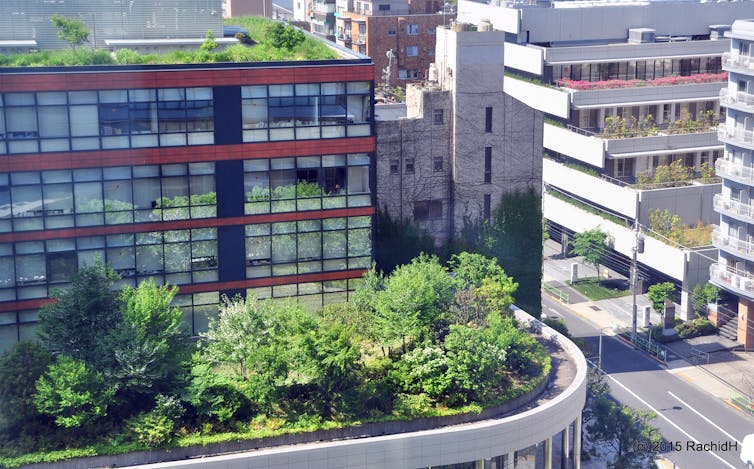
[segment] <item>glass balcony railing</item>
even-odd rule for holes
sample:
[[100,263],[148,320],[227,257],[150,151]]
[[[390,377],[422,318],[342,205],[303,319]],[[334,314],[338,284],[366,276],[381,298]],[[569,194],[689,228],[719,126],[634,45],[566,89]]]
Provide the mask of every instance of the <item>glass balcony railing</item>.
[[735,54],[735,55],[728,52],[722,54],[722,61],[723,67],[750,70],[754,73],[754,58],[747,55]]
[[720,104],[724,106],[735,105],[743,106],[754,110],[754,95],[743,91],[731,92],[726,88],[720,90]]
[[719,286],[728,290],[744,294],[750,298],[754,298],[754,279],[749,273],[743,272],[735,272],[718,263],[713,263],[710,267],[710,280]]
[[713,206],[715,211],[725,214],[745,218],[750,221],[754,222],[754,205],[747,203],[743,203],[737,200],[727,199],[720,194],[716,194],[713,199]]
[[734,143],[739,144],[743,144],[749,146],[754,146],[754,131],[736,128],[730,129],[725,125],[720,125],[718,128],[718,138],[721,140],[734,140]]
[[754,242],[741,239],[737,236],[722,233],[719,226],[713,226],[712,233],[712,241],[713,245],[728,252],[732,252],[748,258],[754,260]]
[[724,178],[731,178],[754,184],[754,167],[748,166],[725,159],[718,159],[715,163],[716,174]]

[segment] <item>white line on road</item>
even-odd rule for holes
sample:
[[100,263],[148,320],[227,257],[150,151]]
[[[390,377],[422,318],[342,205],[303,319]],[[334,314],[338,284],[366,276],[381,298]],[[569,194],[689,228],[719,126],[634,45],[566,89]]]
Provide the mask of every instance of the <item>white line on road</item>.
[[[700,444],[698,440],[694,438],[687,432],[644,400],[623,384],[614,377],[608,374],[609,378],[651,410],[660,417],[664,419],[688,438],[698,444]],[[711,455],[716,458],[728,467],[732,469],[737,469],[714,452],[708,450],[707,452]]]
[[669,395],[677,400],[683,404],[687,408],[695,413],[732,440],[736,442],[740,445],[743,443],[737,439],[703,415],[698,411],[692,407],[687,403],[670,391],[667,391]]

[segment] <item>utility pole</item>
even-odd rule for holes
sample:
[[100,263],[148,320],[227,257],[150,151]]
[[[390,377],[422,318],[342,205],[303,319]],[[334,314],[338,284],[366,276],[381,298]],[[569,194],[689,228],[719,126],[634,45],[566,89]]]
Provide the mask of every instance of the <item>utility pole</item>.
[[630,273],[631,278],[632,300],[632,329],[631,338],[632,342],[636,343],[637,327],[637,317],[638,313],[637,300],[638,273],[637,258],[637,253],[644,253],[644,239],[640,232],[640,225],[639,221],[640,213],[640,206],[639,191],[636,192],[634,231],[634,245],[632,251],[632,257]]

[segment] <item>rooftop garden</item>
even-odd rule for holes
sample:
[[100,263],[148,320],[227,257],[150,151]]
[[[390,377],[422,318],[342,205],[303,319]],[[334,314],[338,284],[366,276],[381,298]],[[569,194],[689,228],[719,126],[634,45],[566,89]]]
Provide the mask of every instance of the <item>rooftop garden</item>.
[[583,91],[607,89],[629,88],[651,86],[663,86],[708,83],[727,81],[728,77],[727,71],[720,73],[705,73],[686,76],[670,76],[647,80],[636,79],[632,80],[622,80],[616,79],[612,80],[594,81],[564,79],[556,81],[558,86],[575,90]]
[[57,301],[40,311],[39,342],[21,342],[0,360],[0,453],[0,468],[86,456],[254,439],[263,437],[346,427],[366,423],[477,413],[533,391],[548,375],[552,363],[546,349],[512,317],[509,311],[517,285],[494,260],[477,254],[460,253],[444,267],[436,258],[423,255],[385,276],[372,269],[356,292],[352,303],[329,306],[314,314],[295,303],[235,298],[224,303],[196,344],[188,336],[180,309],[170,305],[177,289],[148,282],[112,295],[111,289],[118,275],[102,263],[80,269],[68,290],[57,293]]
[[[63,50],[50,50],[20,54],[0,55],[0,66],[9,67],[95,65],[175,64],[307,60],[337,59],[337,54],[321,41],[308,36],[299,30],[279,22],[260,17],[239,17],[227,19],[226,23],[241,26],[249,31],[249,38],[239,37],[242,43],[229,46],[221,51],[214,39],[215,35],[221,36],[222,32],[208,31],[205,40],[198,50],[177,50],[162,54],[144,54],[128,49],[121,49],[115,52],[86,48],[89,31],[78,28],[78,35],[64,34],[58,36],[71,43],[71,48]],[[64,26],[60,26],[59,31],[64,32]]]

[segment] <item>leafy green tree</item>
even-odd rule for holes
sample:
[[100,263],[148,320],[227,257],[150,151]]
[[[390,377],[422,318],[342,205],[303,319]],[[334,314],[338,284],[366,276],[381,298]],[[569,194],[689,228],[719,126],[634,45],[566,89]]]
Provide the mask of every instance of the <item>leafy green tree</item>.
[[431,253],[435,251],[434,240],[407,219],[401,220],[394,220],[387,211],[379,209],[374,217],[374,254],[377,270],[386,273],[392,272],[397,266],[406,264],[421,253]]
[[213,35],[211,30],[208,30],[206,34],[204,42],[200,46],[200,50],[208,52],[215,50],[218,46],[218,45]]
[[243,389],[250,389],[252,393],[248,397],[263,407],[271,403],[275,395],[278,386],[282,384],[288,375],[291,356],[300,350],[298,339],[303,331],[315,329],[314,319],[294,303],[265,302],[252,299],[234,298],[221,306],[218,318],[211,320],[208,331],[201,334],[203,341],[200,349],[202,361],[218,368],[231,379],[251,383]]
[[128,396],[132,394],[151,395],[170,390],[182,371],[181,367],[190,357],[190,337],[180,309],[170,305],[177,291],[177,287],[166,286],[158,286],[150,279],[139,284],[137,289],[126,287],[118,297],[122,319],[105,340],[108,359],[104,366],[108,377],[117,381],[120,390]]
[[61,354],[36,383],[36,393],[34,397],[35,404],[39,412],[53,417],[57,425],[67,428],[76,428],[85,427],[107,414],[108,408],[112,403],[115,392],[115,388],[109,385],[106,381],[103,374],[95,370],[83,361]]
[[667,209],[663,210],[657,209],[651,209],[649,212],[649,217],[650,229],[655,232],[668,239],[677,243],[684,243],[684,227],[682,226],[680,217]]
[[23,341],[17,343],[5,354],[0,359],[0,412],[0,430],[10,435],[18,432],[27,425],[31,425],[39,416],[33,397],[35,390],[35,384],[52,362],[52,356],[36,342]]
[[203,361],[198,356],[190,372],[190,381],[185,392],[185,398],[194,408],[200,416],[213,418],[221,422],[225,422],[235,418],[249,417],[252,413],[254,405],[248,397],[251,393],[249,389],[249,383],[224,375],[214,370],[213,366]]
[[585,261],[595,266],[598,278],[600,270],[599,268],[601,259],[606,253],[608,248],[607,244],[608,234],[598,228],[585,231],[581,233],[577,233],[571,243],[572,247],[572,253],[583,257]]
[[80,46],[89,41],[89,30],[84,24],[82,20],[77,18],[67,18],[61,15],[51,15],[50,20],[58,30],[57,35],[59,39],[64,40],[69,43],[74,51]]
[[639,469],[643,468],[654,467],[654,453],[645,449],[662,440],[659,430],[648,423],[656,417],[655,412],[638,410],[616,404],[610,399],[604,396],[595,399],[591,404],[591,417],[586,427],[591,445],[595,448],[607,446],[613,450],[614,457],[608,467],[624,469],[633,468]]
[[542,225],[541,196],[532,188],[525,191],[518,191],[504,194],[493,212],[492,222],[466,220],[452,249],[472,251],[480,253],[488,257],[496,259],[508,275],[515,279],[519,285],[516,295],[516,304],[535,316],[541,314],[542,242]]
[[418,338],[423,334],[422,330],[428,330],[432,340],[439,340],[447,326],[448,320],[446,312],[453,299],[455,291],[455,282],[435,257],[421,255],[408,264],[398,267],[384,282],[384,289],[376,292],[374,301],[375,319],[383,345],[391,346],[399,340],[405,350],[408,340]]
[[304,33],[300,30],[284,24],[280,22],[274,22],[268,26],[266,30],[268,41],[276,48],[282,48],[290,51],[294,49],[304,41],[306,37]]
[[83,267],[73,275],[71,286],[63,291],[54,291],[52,295],[54,301],[40,309],[37,333],[45,347],[54,354],[63,354],[82,360],[88,364],[99,364],[107,354],[103,347],[103,338],[108,336],[121,319],[116,296],[112,291],[113,284],[118,278],[117,274],[100,260],[93,265]]
[[663,282],[663,283],[652,285],[648,288],[648,298],[652,304],[654,310],[659,314],[663,314],[665,302],[667,300],[672,299],[673,295],[675,292],[675,285],[671,282]]
[[490,258],[478,253],[460,252],[462,253],[452,255],[448,265],[454,276],[459,282],[459,288],[480,287],[485,279],[496,279],[505,276],[505,273],[495,258]]
[[719,294],[718,288],[711,284],[707,283],[705,285],[697,284],[692,291],[692,304],[695,314],[702,317],[706,317],[708,314],[708,304],[717,302]]
[[309,381],[317,387],[321,412],[328,416],[334,412],[334,402],[347,390],[355,385],[358,379],[357,373],[361,366],[361,354],[355,335],[353,327],[335,323],[322,322],[314,329],[302,335],[302,349],[307,358],[306,372],[309,376]]

